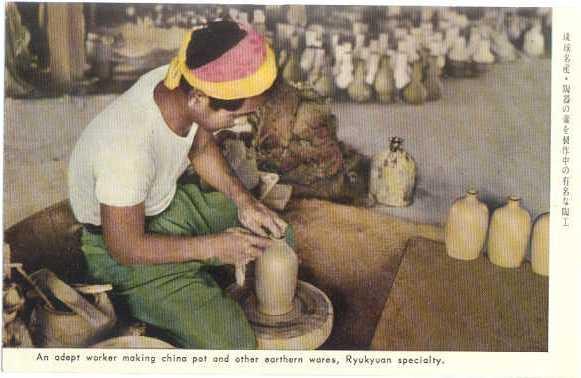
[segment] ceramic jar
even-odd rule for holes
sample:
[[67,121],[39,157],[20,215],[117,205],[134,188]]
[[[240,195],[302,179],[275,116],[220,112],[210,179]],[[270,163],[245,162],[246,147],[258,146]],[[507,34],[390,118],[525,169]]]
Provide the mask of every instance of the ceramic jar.
[[272,246],[265,251],[262,256],[256,260],[255,273],[255,289],[258,305],[259,312],[269,315],[282,315],[291,311],[293,307],[293,300],[297,286],[298,268],[298,259],[293,249],[289,247],[284,239],[278,239],[273,241]]
[[535,57],[539,57],[543,55],[545,47],[544,44],[544,37],[542,33],[542,28],[540,23],[536,23],[530,30],[525,33],[524,40],[523,50],[528,56]]
[[366,66],[364,60],[358,60],[355,66],[355,71],[354,75],[353,80],[349,85],[347,89],[348,94],[351,99],[356,102],[366,102],[370,100],[372,92],[370,85],[366,83],[365,79],[366,75]]
[[531,257],[532,269],[535,273],[546,276],[549,276],[549,232],[550,216],[548,212],[539,216],[536,221],[533,228],[531,242]]
[[400,207],[409,206],[412,202],[415,188],[416,172],[416,167],[414,159],[405,151],[401,147],[403,140],[398,137],[392,137],[390,141],[390,145],[389,149],[374,156],[371,166],[370,179],[370,187],[369,196],[371,201],[390,206]]
[[459,199],[454,202],[449,211],[445,229],[445,241],[447,254],[451,257],[462,260],[472,260],[478,258],[485,244],[489,218],[489,211],[487,206],[478,200],[477,191],[473,190],[469,190],[464,197]]
[[531,217],[527,210],[523,209],[520,205],[520,197],[510,196],[506,205],[495,210],[491,219],[487,249],[489,259],[492,263],[501,267],[510,268],[515,268],[520,266],[524,260],[526,254],[531,227]]
[[386,55],[381,57],[379,64],[378,71],[374,83],[374,88],[378,98],[381,103],[392,103],[394,100],[394,92],[395,88],[394,73],[391,64],[390,57]]

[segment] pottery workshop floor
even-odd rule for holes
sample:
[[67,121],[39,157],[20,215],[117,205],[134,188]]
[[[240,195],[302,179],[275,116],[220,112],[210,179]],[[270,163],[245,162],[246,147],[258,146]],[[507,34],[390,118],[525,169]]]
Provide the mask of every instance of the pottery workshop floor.
[[[469,187],[476,187],[490,207],[496,207],[510,194],[520,195],[526,208],[535,216],[549,210],[550,100],[550,60],[523,59],[515,63],[494,65],[491,71],[476,79],[447,79],[444,83],[443,100],[423,105],[335,104],[334,111],[337,116],[339,138],[351,144],[365,154],[372,154],[388,147],[390,135],[404,137],[404,146],[416,159],[418,170],[418,182],[414,205],[401,209],[378,207],[378,211],[424,223],[443,224],[449,205]],[[30,101],[6,99],[4,121],[4,229],[31,214],[67,197],[66,182],[66,169],[68,156],[83,127],[116,96],[68,97]]]

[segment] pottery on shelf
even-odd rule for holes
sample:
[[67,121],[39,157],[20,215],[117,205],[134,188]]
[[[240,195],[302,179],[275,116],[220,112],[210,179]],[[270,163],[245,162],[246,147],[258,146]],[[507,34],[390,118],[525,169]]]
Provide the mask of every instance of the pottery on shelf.
[[416,61],[418,62],[413,63],[412,69],[411,82],[404,88],[403,93],[403,98],[405,102],[409,104],[418,105],[422,104],[426,101],[428,94],[427,90],[422,83],[422,65],[421,61]]
[[489,212],[488,207],[478,199],[476,190],[469,190],[464,197],[455,201],[449,211],[445,229],[445,240],[447,255],[453,258],[463,260],[472,260],[478,258],[485,244],[489,218]]
[[533,228],[531,242],[531,263],[533,272],[541,275],[548,276],[549,274],[549,232],[550,216],[548,212],[539,216],[536,221]]
[[380,61],[378,70],[373,85],[378,98],[381,103],[392,103],[394,100],[395,83],[394,74],[393,70],[391,66],[391,60],[389,56],[386,55],[382,56]]
[[259,312],[268,315],[276,316],[285,314],[289,312],[293,309],[293,300],[297,286],[298,268],[298,258],[292,248],[290,248],[284,239],[273,240],[272,245],[256,260],[255,273],[255,289],[258,305]]
[[347,93],[352,100],[356,102],[367,102],[371,98],[372,90],[371,92],[371,86],[365,82],[366,74],[366,64],[363,60],[359,60],[356,64],[355,69],[353,80],[349,85],[347,89]]
[[527,210],[523,209],[520,205],[520,197],[510,196],[506,205],[495,210],[491,218],[487,248],[489,260],[494,264],[501,267],[510,268],[516,268],[520,266],[525,259],[531,228],[531,217]]
[[405,151],[401,147],[403,140],[398,137],[391,137],[389,149],[379,153],[372,158],[369,187],[369,197],[372,202],[377,202],[384,205],[399,207],[409,206],[412,202],[415,188],[416,172],[416,167],[414,159]]

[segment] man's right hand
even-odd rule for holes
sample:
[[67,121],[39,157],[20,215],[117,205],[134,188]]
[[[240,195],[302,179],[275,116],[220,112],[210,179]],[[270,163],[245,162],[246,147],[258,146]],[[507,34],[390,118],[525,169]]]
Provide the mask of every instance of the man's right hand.
[[217,258],[224,264],[230,264],[237,265],[246,264],[262,255],[262,254],[272,243],[271,239],[256,235],[245,229],[240,227],[228,228],[224,233],[216,235],[213,257]]

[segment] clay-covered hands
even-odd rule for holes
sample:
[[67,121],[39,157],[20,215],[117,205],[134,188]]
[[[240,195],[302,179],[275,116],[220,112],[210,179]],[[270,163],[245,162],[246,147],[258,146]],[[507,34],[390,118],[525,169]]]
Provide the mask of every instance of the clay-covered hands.
[[276,238],[282,238],[284,235],[288,224],[283,220],[274,212],[258,201],[254,199],[238,206],[238,217],[241,224],[248,229],[258,235],[265,237],[272,236]]
[[228,228],[224,233],[214,235],[216,243],[212,249],[213,252],[212,257],[217,257],[223,264],[244,265],[261,256],[265,249],[267,249],[272,243],[271,239],[259,236],[241,227]]

